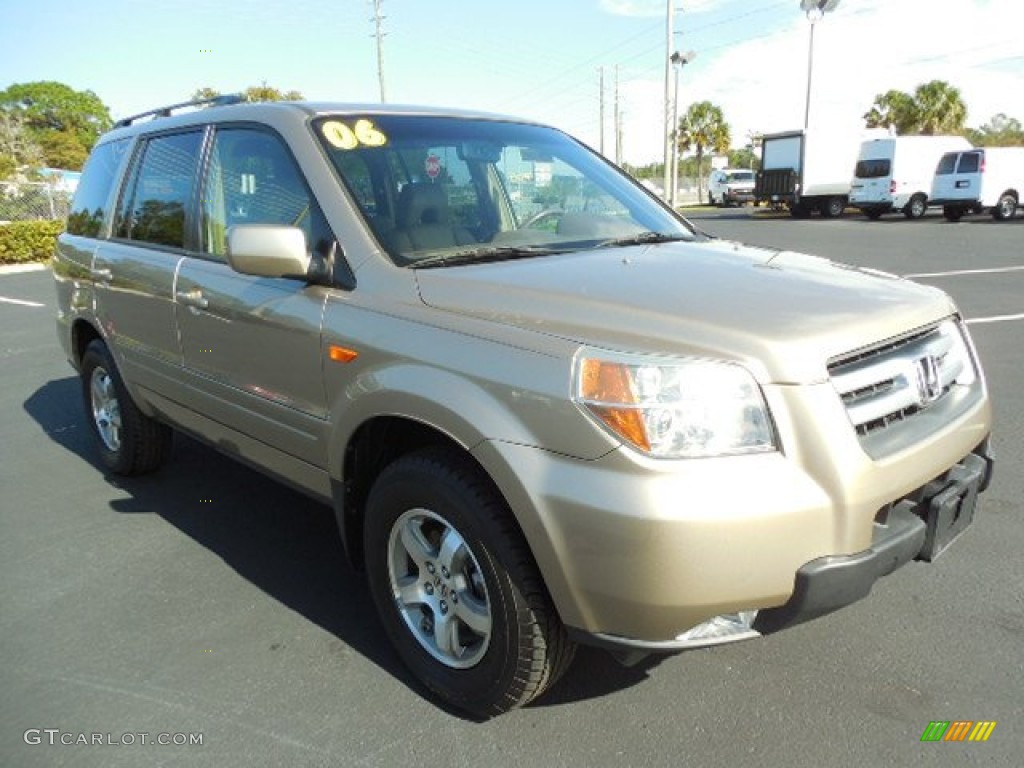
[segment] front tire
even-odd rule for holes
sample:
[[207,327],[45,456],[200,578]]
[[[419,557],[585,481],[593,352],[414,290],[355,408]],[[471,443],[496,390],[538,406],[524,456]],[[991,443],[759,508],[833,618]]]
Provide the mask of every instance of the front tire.
[[104,466],[118,475],[138,475],[154,471],[162,465],[170,452],[172,437],[171,429],[142,413],[129,395],[108,348],[102,341],[95,339],[88,346],[81,360],[81,382],[85,410]]
[[387,634],[406,665],[423,684],[446,703],[477,717],[488,718],[522,705],[539,696],[559,678],[571,661],[575,651],[549,599],[526,543],[507,506],[487,477],[469,458],[451,449],[429,449],[398,458],[379,475],[367,499],[364,532],[366,565],[371,592]]

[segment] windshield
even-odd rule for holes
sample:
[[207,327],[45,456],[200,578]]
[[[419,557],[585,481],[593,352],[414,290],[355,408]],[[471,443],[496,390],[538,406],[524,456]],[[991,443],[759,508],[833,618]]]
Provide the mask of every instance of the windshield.
[[678,239],[694,239],[698,236],[622,172],[561,132],[551,128],[494,120],[384,115],[325,117],[314,122],[314,131],[377,238],[398,266],[432,266],[486,259],[535,256],[589,248]]
[[739,171],[730,173],[729,172],[727,179],[728,182],[754,182],[754,175],[752,171]]

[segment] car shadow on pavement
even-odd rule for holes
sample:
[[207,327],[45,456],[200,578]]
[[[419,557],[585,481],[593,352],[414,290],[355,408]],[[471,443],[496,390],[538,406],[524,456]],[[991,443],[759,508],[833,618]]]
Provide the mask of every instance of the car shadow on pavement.
[[[331,509],[180,433],[175,433],[174,448],[166,466],[154,475],[130,478],[106,474],[107,482],[128,496],[111,501],[111,508],[123,514],[155,514],[216,555],[248,581],[274,599],[326,630],[425,699],[437,703],[404,667],[382,630],[363,574],[349,566]],[[75,376],[47,382],[26,400],[23,408],[52,441],[103,473],[81,403],[80,382]],[[630,668],[622,667],[604,652],[582,647],[571,670],[536,706],[546,706],[599,697],[643,681],[652,663],[645,662]],[[452,715],[465,718],[465,714],[448,710]]]

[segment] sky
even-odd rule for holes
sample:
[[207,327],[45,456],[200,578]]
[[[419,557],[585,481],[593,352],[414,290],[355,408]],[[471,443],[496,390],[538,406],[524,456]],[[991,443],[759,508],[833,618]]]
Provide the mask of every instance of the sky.
[[[736,148],[748,143],[748,135],[803,127],[811,26],[796,0],[677,0],[673,5],[673,45],[667,45],[667,0],[382,0],[384,81],[387,102],[473,108],[551,123],[599,149],[602,135],[600,69],[604,70],[604,143],[606,154],[614,156],[613,117],[617,100],[622,122],[623,160],[637,165],[662,159],[665,126],[665,64],[670,50],[697,54],[679,73],[679,110],[705,99],[722,108]],[[14,83],[55,80],[97,93],[116,118],[187,99],[202,85],[231,93],[262,82],[318,100],[373,102],[380,100],[372,0],[57,0],[0,0],[0,90]],[[934,78],[958,87],[968,107],[968,126],[978,127],[1000,112],[1024,121],[1024,0],[840,0],[838,7],[815,25],[811,109],[811,129],[858,133],[875,96],[893,88],[908,91]]]

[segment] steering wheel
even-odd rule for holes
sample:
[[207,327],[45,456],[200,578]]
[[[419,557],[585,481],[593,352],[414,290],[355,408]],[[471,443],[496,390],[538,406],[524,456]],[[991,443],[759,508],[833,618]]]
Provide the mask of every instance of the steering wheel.
[[540,211],[532,215],[522,222],[520,224],[518,228],[521,229],[533,228],[535,224],[549,217],[561,217],[564,213],[563,209],[547,208]]

